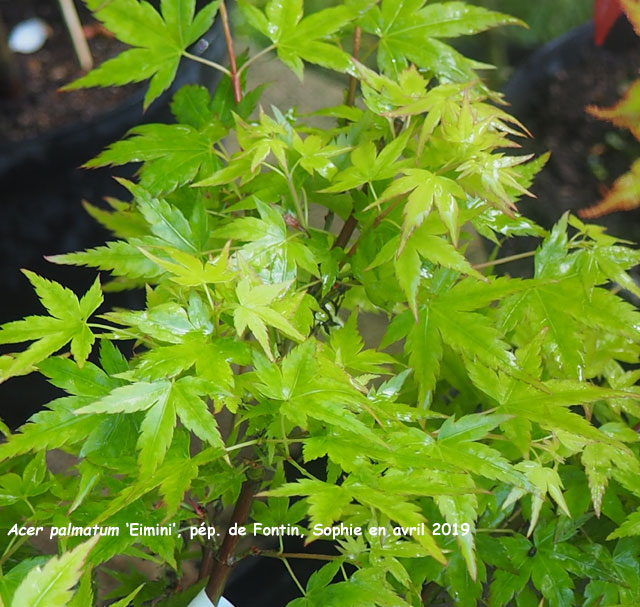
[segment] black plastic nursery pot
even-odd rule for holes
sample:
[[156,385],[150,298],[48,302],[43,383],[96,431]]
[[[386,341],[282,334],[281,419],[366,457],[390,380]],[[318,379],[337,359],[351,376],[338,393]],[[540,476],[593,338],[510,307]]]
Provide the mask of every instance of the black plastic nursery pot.
[[[589,115],[586,111],[588,105],[607,107],[616,103],[640,70],[640,40],[624,17],[617,23],[602,46],[595,46],[593,23],[586,24],[541,47],[515,72],[504,90],[506,99],[510,104],[509,112],[516,116],[532,133],[532,138],[521,142],[524,153],[540,154],[550,151],[551,155],[546,167],[536,178],[531,189],[536,199],[522,198],[518,206],[520,212],[548,229],[567,211],[574,213],[597,204],[616,178],[628,170],[631,164],[640,154],[640,146],[630,133]],[[606,227],[611,235],[635,241],[640,240],[640,211],[614,213],[592,221]],[[518,247],[535,248],[536,244],[518,238]]]
[[[39,136],[18,142],[0,142],[0,243],[2,296],[0,300],[0,323],[43,312],[31,286],[19,269],[26,268],[63,283],[77,292],[86,290],[95,276],[95,271],[55,265],[47,262],[43,256],[85,249],[102,244],[109,235],[80,207],[83,200],[95,203],[108,196],[126,197],[126,191],[113,179],[114,175],[132,177],[134,168],[85,170],[78,167],[98,154],[106,146],[122,137],[128,129],[143,122],[171,121],[169,103],[174,93],[184,84],[199,83],[213,90],[218,80],[218,72],[193,61],[183,59],[173,85],[144,112],[142,103],[146,87],[141,86],[115,108],[96,115],[89,120],[54,129]],[[28,376],[0,384],[0,418],[12,428],[16,428],[59,393],[39,377]],[[216,62],[224,61],[226,49],[220,20],[189,50],[193,53]]]

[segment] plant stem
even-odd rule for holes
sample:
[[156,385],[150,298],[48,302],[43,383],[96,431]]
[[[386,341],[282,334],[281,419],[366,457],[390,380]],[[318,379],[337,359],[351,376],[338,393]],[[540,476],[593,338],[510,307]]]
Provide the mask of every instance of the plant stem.
[[306,232],[308,228],[306,218],[306,214],[304,213],[298,193],[293,182],[292,174],[287,173],[287,180],[288,188],[291,194],[298,217],[298,219]]
[[[359,59],[361,44],[362,31],[360,27],[356,26],[354,31],[353,52],[353,57],[357,60]],[[348,106],[353,106],[355,102],[358,80],[356,77],[352,76],[350,80],[349,92],[347,102]]]
[[238,76],[252,64],[257,60],[266,54],[270,52],[276,48],[276,45],[272,44],[262,50],[251,57],[238,69]]
[[[233,557],[239,539],[239,535],[232,535],[227,531],[221,547],[215,559],[214,565],[206,587],[206,593],[213,604],[217,605],[222,593],[227,579],[233,565]],[[248,518],[253,502],[255,494],[261,483],[257,480],[246,480],[243,484],[230,521],[230,527],[243,525]]]
[[267,557],[281,559],[291,559],[289,558],[298,559],[332,561],[340,558],[339,556],[322,554],[302,553],[287,553],[269,550],[265,550],[263,551],[256,551],[254,554]]
[[333,248],[339,247],[344,249],[351,237],[357,226],[357,221],[353,214],[351,214],[346,221],[334,243]]
[[402,197],[399,197],[386,207],[386,209],[377,216],[373,223],[373,230],[382,222],[384,218],[392,212],[398,205],[402,201]]
[[231,70],[230,78],[231,78],[236,103],[240,103],[242,100],[242,93],[240,75],[237,69],[236,59],[233,44],[233,40],[230,27],[227,9],[224,0],[220,6],[220,13],[222,20],[224,32]]
[[198,579],[199,581],[209,576],[211,572],[213,565],[213,551],[212,546],[208,545],[203,548],[203,556],[198,573]]
[[231,73],[228,69],[221,65],[217,63],[203,58],[197,55],[194,55],[184,50],[183,56],[190,59],[208,66],[219,71],[228,76],[231,77]]
[[306,596],[306,592],[304,588],[293,571],[287,559],[285,557],[282,561],[286,568],[292,579],[303,596]]
[[473,265],[472,267],[475,269],[480,269],[497,265],[499,265],[526,258],[534,256],[536,254],[536,250],[514,255],[502,258],[496,260]]
[[72,41],[77,58],[81,67],[84,71],[88,71],[92,69],[94,64],[90,50],[83,32],[81,23],[77,12],[72,0],[58,0]]
[[[357,226],[357,221],[352,213],[346,221],[333,246],[333,248],[338,247],[345,248]],[[354,40],[353,57],[357,60],[359,56],[361,43],[361,29],[357,26],[354,31]],[[353,106],[355,102],[355,98],[357,87],[357,78],[352,76],[350,82],[350,87],[347,102],[348,106]]]

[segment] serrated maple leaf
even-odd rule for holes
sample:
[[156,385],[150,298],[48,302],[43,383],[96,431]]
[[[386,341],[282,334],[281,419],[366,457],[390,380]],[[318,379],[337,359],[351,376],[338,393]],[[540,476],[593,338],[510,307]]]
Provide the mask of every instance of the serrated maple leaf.
[[617,211],[627,211],[632,210],[640,206],[640,161],[635,161],[630,170],[617,179],[602,201],[593,206],[579,210],[578,214],[581,218],[588,219],[595,219]]
[[24,352],[15,354],[12,361],[2,365],[0,372],[0,382],[11,377],[28,373],[39,363],[71,341],[71,352],[80,368],[84,364],[90,353],[95,337],[87,324],[87,320],[96,309],[101,305],[103,300],[101,287],[98,279],[80,300],[72,291],[56,282],[45,279],[32,272],[24,270],[25,274],[35,288],[37,294],[50,316],[30,316],[22,320],[7,323],[0,328],[0,344],[11,344],[34,341]]
[[280,60],[302,78],[304,67],[303,60],[339,71],[346,71],[350,66],[350,58],[348,54],[335,46],[324,41],[337,31],[346,25],[358,15],[355,11],[346,6],[338,6],[319,11],[303,18],[303,0],[273,0],[266,5],[264,13],[246,1],[238,2],[248,23],[272,41],[277,51]]
[[207,31],[212,24],[221,0],[212,1],[196,14],[195,10],[196,0],[181,0],[177,2],[162,2],[160,13],[147,1],[129,0],[87,0],[87,4],[95,15],[116,38],[134,48],[125,51],[116,57],[108,60],[91,72],[62,89],[69,90],[98,86],[120,85],[151,79],[144,101],[144,109],[171,85],[182,57],[188,47]]
[[587,106],[586,111],[592,115],[598,118],[609,121],[616,126],[630,130],[637,139],[640,140],[640,81],[636,81],[628,89],[621,100],[611,107],[605,108],[594,106]]
[[186,377],[174,382],[164,380],[153,382],[139,382],[116,388],[107,395],[93,403],[77,409],[76,414],[124,413],[147,412],[141,424],[137,445],[139,452],[139,462],[142,474],[152,474],[163,461],[172,441],[176,425],[176,418],[179,417],[185,426],[200,438],[215,447],[222,447],[223,443],[219,433],[215,419],[200,396],[207,393],[208,381],[199,381],[195,378]]

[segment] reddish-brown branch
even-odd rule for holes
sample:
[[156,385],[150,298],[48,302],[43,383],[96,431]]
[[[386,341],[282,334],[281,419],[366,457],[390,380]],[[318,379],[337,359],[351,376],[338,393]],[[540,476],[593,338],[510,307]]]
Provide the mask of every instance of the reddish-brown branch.
[[238,73],[236,59],[233,44],[233,40],[230,27],[228,13],[224,2],[222,2],[220,6],[220,13],[222,21],[228,54],[230,63],[231,79],[236,103],[240,103],[242,96],[241,81]]
[[348,243],[351,237],[357,226],[357,221],[354,215],[350,215],[343,226],[339,234],[334,243],[333,248],[339,247],[344,249]]
[[202,580],[209,577],[211,573],[213,566],[214,561],[213,557],[214,555],[212,547],[208,545],[203,548],[203,557],[200,566],[198,576],[198,580]]
[[[215,559],[214,565],[206,587],[206,593],[213,604],[217,605],[223,591],[227,579],[233,565],[233,559],[237,544],[240,539],[238,535],[232,535],[227,531],[221,547]],[[254,498],[260,483],[256,480],[246,480],[243,484],[230,521],[230,527],[244,525],[249,516]]]

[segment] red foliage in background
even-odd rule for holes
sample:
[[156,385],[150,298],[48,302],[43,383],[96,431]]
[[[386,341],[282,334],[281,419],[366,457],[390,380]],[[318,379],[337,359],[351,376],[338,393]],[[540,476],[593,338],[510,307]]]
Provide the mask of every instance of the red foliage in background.
[[622,8],[620,0],[594,0],[595,43],[599,46],[603,44],[609,32],[622,12]]

